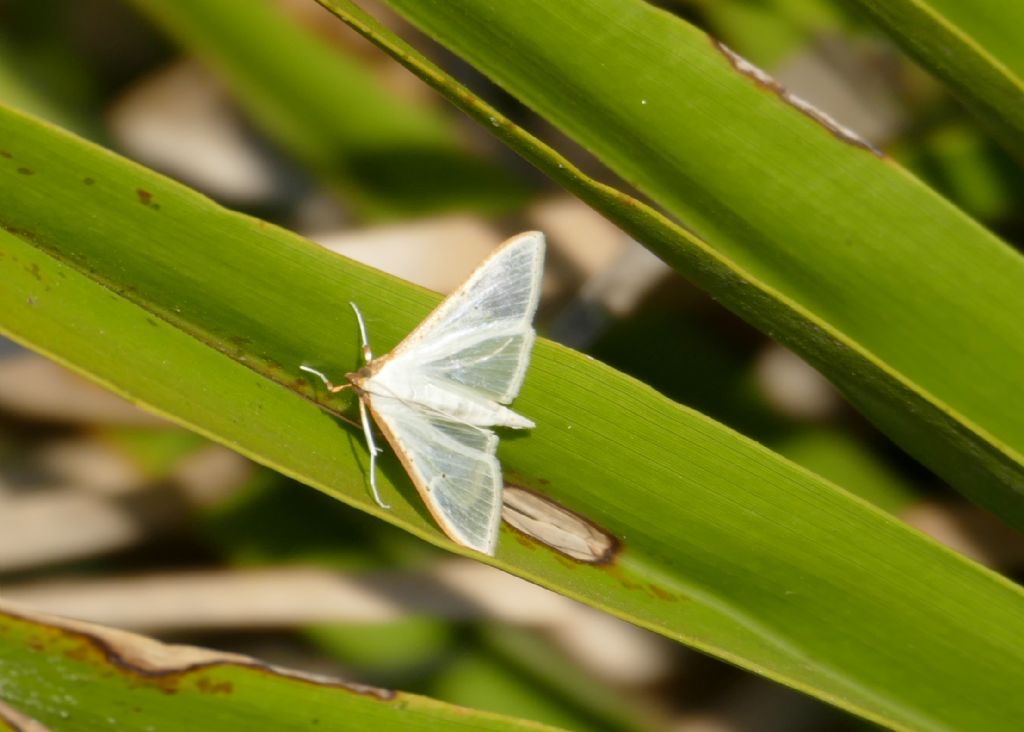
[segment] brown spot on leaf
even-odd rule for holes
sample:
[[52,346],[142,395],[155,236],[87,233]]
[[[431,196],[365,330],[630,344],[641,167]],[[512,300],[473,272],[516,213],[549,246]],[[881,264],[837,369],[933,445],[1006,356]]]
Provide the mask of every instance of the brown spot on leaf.
[[34,175],[36,173],[32,169],[25,167],[19,167],[16,171],[20,174],[28,176]]
[[656,585],[648,583],[647,588],[653,596],[659,599],[670,602],[677,602],[680,598],[677,594],[671,593]]
[[94,185],[95,181],[92,177],[86,177],[81,180],[84,184],[89,186]]
[[9,151],[5,150],[0,150],[0,157],[2,157],[8,159],[12,159],[13,157],[11,153]]
[[155,210],[160,210],[160,205],[153,200],[153,194],[146,190],[140,188],[136,191],[140,202],[145,206],[149,207]]
[[88,646],[80,644],[64,652],[65,656],[72,660],[80,662],[87,662],[90,657],[90,650]]
[[502,518],[514,529],[521,534],[552,549],[564,557],[587,564],[609,564],[621,548],[616,538],[590,521],[547,498],[515,485],[506,484],[503,499]]
[[609,575],[615,579],[627,590],[633,590],[644,589],[644,584],[626,576],[626,574],[617,567],[609,567],[608,570]]
[[513,534],[516,541],[522,546],[531,550],[535,550],[538,543],[526,535],[516,530]]
[[37,263],[34,262],[25,268],[37,281],[42,281],[42,279],[39,267]]
[[800,97],[788,91],[769,74],[735,52],[722,42],[712,39],[714,47],[725,56],[735,70],[753,80],[760,86],[773,92],[785,103],[793,107],[823,127],[839,140],[865,149],[880,158],[884,158],[884,153],[852,130],[846,127],[824,112]]
[[203,693],[210,694],[231,694],[234,690],[234,686],[232,682],[228,681],[214,681],[205,676],[200,676],[196,683],[196,687]]

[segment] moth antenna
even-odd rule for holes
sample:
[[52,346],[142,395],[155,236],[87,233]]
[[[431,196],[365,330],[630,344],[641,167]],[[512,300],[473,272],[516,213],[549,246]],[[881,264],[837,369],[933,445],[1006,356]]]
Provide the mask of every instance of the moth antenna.
[[375,502],[381,507],[385,509],[391,509],[390,505],[385,503],[381,498],[376,483],[376,459],[381,450],[376,446],[368,416],[367,409],[362,399],[360,399],[359,404],[360,416],[365,437],[370,454],[370,469],[369,480],[371,489]]
[[303,364],[298,368],[303,371],[313,374],[320,378],[330,392],[336,393],[346,389],[351,388],[351,384],[335,385],[331,382],[325,374],[315,369],[304,364]]
[[354,311],[356,316],[361,336],[362,350],[362,354],[365,365],[373,360],[373,356],[369,342],[364,320],[360,310],[355,303],[350,301],[350,305]]

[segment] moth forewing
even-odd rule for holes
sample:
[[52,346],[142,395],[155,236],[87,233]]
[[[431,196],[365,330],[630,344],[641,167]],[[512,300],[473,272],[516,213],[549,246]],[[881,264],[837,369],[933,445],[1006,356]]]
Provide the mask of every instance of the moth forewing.
[[[544,235],[540,232],[527,232],[509,239],[484,260],[465,282],[436,307],[385,359],[391,363],[404,360],[417,364],[426,371],[433,364],[443,371],[447,368],[455,383],[464,383],[453,370],[461,369],[474,376],[482,377],[476,384],[468,384],[481,394],[501,403],[510,403],[518,393],[525,375],[535,335],[532,322],[539,301],[544,257]],[[486,347],[488,340],[494,344],[507,343],[507,347],[496,353]],[[460,360],[459,355],[475,347],[481,346],[480,352]]]

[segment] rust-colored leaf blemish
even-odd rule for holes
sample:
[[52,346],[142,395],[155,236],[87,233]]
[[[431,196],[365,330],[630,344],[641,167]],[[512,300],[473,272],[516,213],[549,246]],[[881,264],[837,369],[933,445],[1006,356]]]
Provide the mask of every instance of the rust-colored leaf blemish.
[[670,592],[654,584],[648,583],[647,588],[652,595],[658,599],[670,602],[675,602],[679,600],[681,596]]
[[512,484],[506,484],[503,499],[502,518],[518,533],[552,549],[560,555],[580,563],[601,565],[611,563],[620,549],[620,543],[615,537],[592,522],[546,497]]
[[11,159],[14,157],[13,156],[9,151],[5,150],[0,150],[0,157],[2,157],[7,159]]
[[627,590],[643,592],[656,599],[667,602],[678,602],[688,600],[687,595],[669,591],[662,587],[648,582],[639,581],[633,577],[627,575],[626,570],[619,566],[608,567],[608,574]]
[[36,174],[32,169],[25,167],[17,167],[17,172],[22,175],[30,176]]
[[554,561],[559,564],[563,568],[569,570],[575,570],[580,566],[581,562],[575,558],[571,558],[560,552],[556,551],[553,557]]
[[90,652],[91,650],[91,646],[84,644],[79,644],[65,651],[64,655],[71,660],[82,663],[88,662],[95,654]]
[[234,686],[232,682],[228,681],[215,681],[205,676],[200,676],[196,682],[196,686],[200,692],[207,694],[231,694],[234,690]]
[[136,191],[140,202],[144,205],[155,210],[160,210],[160,205],[154,201],[154,198],[152,193],[141,188]]
[[610,567],[606,570],[610,576],[619,582],[621,586],[628,590],[637,590],[644,589],[644,584],[628,577],[626,575],[619,567]]
[[92,178],[90,177],[86,177],[82,179],[83,184],[90,186],[94,185],[96,181]]
[[513,535],[518,544],[528,549],[533,550],[537,549],[537,543],[526,535],[516,530]]
[[884,158],[884,153],[862,137],[804,99],[788,91],[770,75],[740,55],[718,40],[711,39],[714,47],[723,54],[736,71],[753,80],[760,86],[771,91],[785,103],[796,109],[820,125],[836,138],[842,141],[864,149],[880,158]]

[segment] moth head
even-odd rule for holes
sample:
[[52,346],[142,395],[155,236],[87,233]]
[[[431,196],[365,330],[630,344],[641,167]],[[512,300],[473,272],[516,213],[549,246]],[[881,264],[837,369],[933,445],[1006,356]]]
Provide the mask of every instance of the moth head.
[[372,368],[365,366],[356,371],[348,373],[346,375],[347,380],[357,392],[363,391],[365,383],[373,374]]

